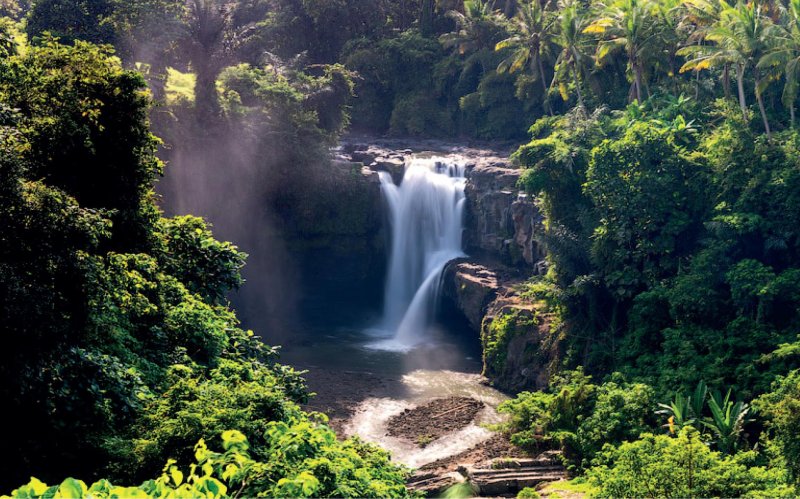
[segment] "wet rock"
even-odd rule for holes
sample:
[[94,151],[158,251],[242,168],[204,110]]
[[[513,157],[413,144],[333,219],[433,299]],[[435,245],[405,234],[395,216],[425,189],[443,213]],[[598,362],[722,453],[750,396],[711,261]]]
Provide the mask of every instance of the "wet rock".
[[405,410],[401,413],[389,419],[387,427],[389,435],[411,441],[423,448],[440,437],[461,429],[472,423],[479,411],[485,407],[484,403],[478,400],[467,397],[449,397],[433,400],[420,406]]
[[393,180],[396,185],[400,184],[403,178],[405,171],[405,158],[402,156],[394,156],[392,157],[380,157],[378,158],[370,164],[370,168],[374,170],[387,172],[391,175]]
[[515,289],[506,287],[490,305],[482,322],[481,337],[484,353],[484,361],[483,374],[490,379],[492,385],[504,391],[515,392],[526,390],[540,390],[546,388],[552,375],[557,371],[562,355],[562,337],[553,327],[552,316],[544,310],[543,304],[521,297]]

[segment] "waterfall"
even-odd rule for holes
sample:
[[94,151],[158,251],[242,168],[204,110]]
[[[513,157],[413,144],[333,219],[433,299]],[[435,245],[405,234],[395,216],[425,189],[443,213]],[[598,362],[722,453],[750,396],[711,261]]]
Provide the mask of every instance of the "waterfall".
[[373,348],[402,351],[407,351],[424,340],[426,331],[433,321],[441,285],[441,278],[445,265],[453,259],[465,255],[462,251],[463,214],[465,202],[464,188],[466,183],[464,166],[443,158],[415,158],[407,165],[401,186],[396,186],[388,173],[380,172],[381,189],[388,208],[391,230],[391,245],[385,295],[384,315],[380,329],[394,334],[393,338],[370,344]]

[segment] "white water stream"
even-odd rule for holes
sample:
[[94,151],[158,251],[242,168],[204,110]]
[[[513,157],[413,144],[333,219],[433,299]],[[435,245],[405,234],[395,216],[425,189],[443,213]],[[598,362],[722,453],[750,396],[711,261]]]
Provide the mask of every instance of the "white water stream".
[[408,162],[401,185],[397,187],[388,173],[380,172],[381,188],[388,207],[391,230],[391,248],[385,295],[384,316],[378,329],[394,336],[369,344],[372,348],[396,351],[409,351],[426,340],[426,333],[434,318],[441,286],[441,277],[446,264],[453,259],[463,256],[462,241],[466,178],[463,164],[450,158],[438,157],[421,158],[417,157]]
[[[391,452],[393,459],[410,467],[418,467],[434,461],[456,455],[473,447],[490,438],[494,433],[483,425],[500,423],[503,418],[495,410],[498,405],[507,399],[505,395],[481,383],[481,376],[477,374],[460,373],[444,370],[416,370],[402,376],[402,383],[408,394],[401,399],[389,398],[370,398],[361,403],[345,428],[345,434],[356,435],[366,440],[380,445]],[[458,431],[445,435],[422,448],[414,442],[387,435],[387,426],[389,419],[407,409],[422,405],[435,399],[454,396],[468,397],[484,402],[485,406],[478,414],[473,422]]]

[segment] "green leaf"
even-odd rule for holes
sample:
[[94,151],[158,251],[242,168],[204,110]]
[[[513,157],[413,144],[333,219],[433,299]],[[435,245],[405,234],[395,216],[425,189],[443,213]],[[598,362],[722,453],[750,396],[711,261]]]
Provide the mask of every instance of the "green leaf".
[[48,486],[39,480],[34,477],[30,477],[32,478],[28,484],[29,489],[33,494],[35,496],[41,496],[48,490]]
[[87,491],[87,487],[83,481],[71,478],[67,478],[59,486],[55,496],[56,498],[69,499],[82,499]]
[[176,466],[172,466],[169,471],[171,477],[173,481],[176,486],[180,486],[183,481],[183,474]]

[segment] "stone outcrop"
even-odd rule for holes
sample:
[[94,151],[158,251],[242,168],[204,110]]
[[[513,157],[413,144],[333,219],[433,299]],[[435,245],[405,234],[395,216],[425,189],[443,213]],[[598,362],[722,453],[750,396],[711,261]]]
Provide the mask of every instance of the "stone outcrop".
[[491,268],[466,259],[453,261],[445,270],[443,293],[467,319],[474,331],[480,334],[483,350],[483,373],[498,388],[513,392],[529,389],[540,389],[546,387],[560,357],[560,340],[552,329],[549,314],[544,311],[544,306],[520,295],[519,288],[524,285],[525,276],[516,269],[498,266]]
[[480,497],[493,497],[514,496],[524,488],[533,487],[543,483],[552,482],[566,479],[567,474],[557,452],[549,451],[531,459],[497,459],[483,465],[474,467],[464,467],[459,470],[476,489]]
[[404,175],[405,169],[405,162],[412,153],[410,149],[395,150],[382,147],[375,145],[369,145],[350,143],[346,143],[342,147],[339,153],[340,158],[365,165],[369,169],[373,171],[384,171],[390,174],[395,184],[400,184]]
[[484,266],[468,261],[458,260],[449,264],[445,270],[443,292],[455,304],[457,309],[466,317],[470,325],[476,332],[480,330],[484,315],[492,301],[496,298],[500,286],[498,274]]
[[542,217],[538,209],[528,196],[518,190],[517,185],[522,170],[512,168],[507,161],[496,158],[484,158],[471,165],[466,189],[467,207],[467,222],[465,242],[468,251],[480,253],[497,259],[508,265],[521,266],[535,268],[543,256],[534,236],[541,233]]
[[522,297],[512,288],[507,288],[490,305],[484,317],[481,329],[481,340],[483,348],[483,374],[499,389],[511,392],[546,388],[552,374],[556,372],[561,354],[561,340],[559,332],[554,330],[551,315],[546,312],[543,305]]

